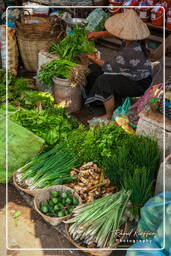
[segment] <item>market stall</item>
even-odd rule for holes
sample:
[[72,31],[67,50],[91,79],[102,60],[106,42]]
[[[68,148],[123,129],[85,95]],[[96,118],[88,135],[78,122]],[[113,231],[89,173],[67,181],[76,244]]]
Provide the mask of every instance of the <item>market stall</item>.
[[[136,232],[141,210],[146,203],[162,185],[160,179],[163,173],[162,167],[163,152],[161,135],[163,131],[162,120],[164,112],[166,120],[167,144],[167,155],[171,153],[170,145],[171,131],[171,108],[171,82],[167,80],[166,93],[166,98],[164,98],[164,83],[154,84],[153,80],[144,94],[138,97],[123,97],[119,99],[110,120],[96,118],[92,120],[88,117],[85,124],[75,117],[84,115],[84,106],[87,82],[90,69],[91,60],[102,61],[98,41],[88,40],[88,33],[104,30],[106,20],[113,15],[106,9],[98,8],[88,10],[85,18],[77,12],[73,14],[62,8],[54,8],[32,7],[24,5],[24,10],[10,11],[8,27],[9,44],[8,55],[8,73],[6,74],[5,63],[6,57],[4,53],[5,33],[4,35],[5,23],[1,27],[1,32],[3,36],[1,47],[2,68],[0,72],[0,117],[3,121],[0,130],[2,140],[0,144],[4,145],[4,130],[6,110],[8,110],[8,119],[9,132],[8,150],[9,154],[8,181],[13,183],[16,188],[30,206],[50,225],[56,230],[60,232],[77,248],[92,255],[110,255],[113,248],[128,248],[131,244],[128,234],[133,228]],[[3,166],[0,170],[3,178],[1,182],[5,182],[5,148],[2,154]],[[8,80],[8,109],[6,107],[6,75]],[[117,234],[116,230],[123,230],[122,234]],[[20,161],[15,162],[21,153]],[[26,9],[30,9],[32,13],[28,14]],[[148,30],[144,30],[144,34],[148,34]],[[170,170],[167,176],[170,180]],[[14,26],[10,31],[9,26]],[[99,248],[108,250],[100,251]],[[17,138],[13,142],[12,137]],[[46,12],[42,13],[43,8]],[[16,54],[12,54],[14,50]],[[87,58],[88,54],[91,58]]]

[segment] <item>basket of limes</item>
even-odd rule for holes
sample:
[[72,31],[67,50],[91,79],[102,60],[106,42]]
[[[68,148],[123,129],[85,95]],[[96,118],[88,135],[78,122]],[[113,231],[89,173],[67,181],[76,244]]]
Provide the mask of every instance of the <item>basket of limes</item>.
[[62,185],[56,185],[41,190],[39,193],[37,193],[34,199],[34,205],[35,209],[44,219],[47,222],[54,226],[58,225],[59,224],[63,221],[69,219],[72,214],[74,208],[81,204],[82,204],[82,200],[79,195],[70,188],[66,186]]

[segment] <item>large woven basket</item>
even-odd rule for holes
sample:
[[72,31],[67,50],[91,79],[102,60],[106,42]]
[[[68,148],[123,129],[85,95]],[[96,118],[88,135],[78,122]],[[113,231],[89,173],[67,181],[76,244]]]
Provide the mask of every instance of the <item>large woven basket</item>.
[[43,38],[43,39],[56,36],[62,31],[65,31],[66,27],[66,23],[61,19],[57,16],[47,16],[47,17],[40,15],[23,15],[25,16],[21,16],[16,22],[16,28],[17,34],[18,34],[25,37],[25,38],[34,39],[39,39]]
[[[93,250],[89,248],[89,249],[85,247],[82,246],[73,240],[70,235],[68,231],[69,227],[69,225],[67,224],[65,224],[65,231],[67,235],[68,240],[77,248],[85,252],[86,253],[87,253],[94,256],[109,256],[112,252],[113,251],[109,249],[107,250],[99,250],[101,249],[97,250],[93,249]],[[115,242],[112,248],[112,249],[117,248],[120,243],[120,241],[116,242]],[[128,226],[126,222],[124,229],[124,233],[126,233],[128,229]],[[125,236],[124,234],[119,240],[124,238]]]
[[57,38],[56,37],[44,39],[30,39],[22,36],[18,34],[17,36],[19,48],[22,59],[24,66],[27,71],[36,72],[37,72],[38,66],[38,54],[40,50],[48,50],[51,44],[57,42]]
[[41,191],[41,189],[29,190],[31,189],[26,189],[19,185],[18,181],[17,180],[17,174],[22,172],[22,169],[20,169],[16,171],[13,175],[13,183],[18,190],[28,194],[34,197],[35,195]]
[[47,216],[40,211],[39,209],[40,203],[48,200],[52,191],[58,191],[62,193],[66,191],[70,191],[73,197],[77,198],[79,202],[79,204],[82,204],[82,200],[79,195],[70,188],[66,186],[62,185],[56,185],[46,188],[42,189],[39,193],[37,193],[34,199],[34,205],[35,209],[43,218],[46,222],[54,226],[55,226],[61,223],[61,222],[70,218],[71,214],[67,216],[55,218],[56,217],[51,217]]

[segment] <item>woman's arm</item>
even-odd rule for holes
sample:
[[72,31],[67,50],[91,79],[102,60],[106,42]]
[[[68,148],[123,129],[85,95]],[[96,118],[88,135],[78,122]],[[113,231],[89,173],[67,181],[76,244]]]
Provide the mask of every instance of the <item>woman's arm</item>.
[[93,40],[98,38],[105,37],[106,37],[110,38],[115,37],[107,31],[102,31],[98,32],[89,32],[88,34],[88,38],[89,40]]

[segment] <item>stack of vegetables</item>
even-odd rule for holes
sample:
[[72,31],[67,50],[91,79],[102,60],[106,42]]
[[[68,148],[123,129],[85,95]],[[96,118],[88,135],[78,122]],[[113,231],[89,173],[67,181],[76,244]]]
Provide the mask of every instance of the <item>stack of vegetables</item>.
[[47,149],[56,144],[57,142],[62,141],[67,137],[69,132],[78,127],[78,124],[76,120],[67,114],[64,110],[64,109],[57,107],[51,107],[53,108],[42,109],[41,111],[37,111],[36,109],[31,110],[21,109],[18,111],[13,112],[9,114],[10,119],[18,123],[24,127],[31,131],[40,137],[44,139],[47,144]]
[[75,190],[78,195],[79,193],[79,195],[83,201],[83,203],[85,203],[93,201],[96,199],[103,197],[109,194],[112,194],[114,190],[115,192],[116,187],[112,186],[110,186],[110,181],[109,179],[104,177],[101,168],[98,168],[97,165],[92,162],[87,162],[89,163],[84,164],[78,169],[74,168],[71,172],[71,176],[75,177],[75,181],[70,184],[68,184],[68,186]]
[[43,66],[41,71],[38,76],[41,82],[42,82],[48,86],[51,86],[53,83],[53,78],[56,77],[63,79],[69,79],[70,77],[70,82],[72,87],[76,87],[78,83],[82,83],[81,84],[85,82],[85,75],[88,71],[79,66],[78,63],[79,63],[78,58],[79,57],[81,53],[86,53],[91,54],[95,52],[95,50],[94,43],[89,41],[87,38],[87,33],[84,27],[75,26],[73,34],[66,37],[61,41],[58,44],[54,44],[50,47],[49,52],[51,53],[58,54],[59,58],[53,60],[46,65]]
[[129,204],[129,200],[131,193],[130,191],[126,191],[122,190],[114,194],[112,194],[100,199],[98,199],[90,203],[84,204],[77,207],[73,210],[73,217],[64,223],[70,224],[69,229],[69,233],[72,238],[78,243],[85,247],[91,247],[95,248],[98,247],[100,248],[113,247],[117,237],[116,231],[126,222],[127,218],[125,212]]

